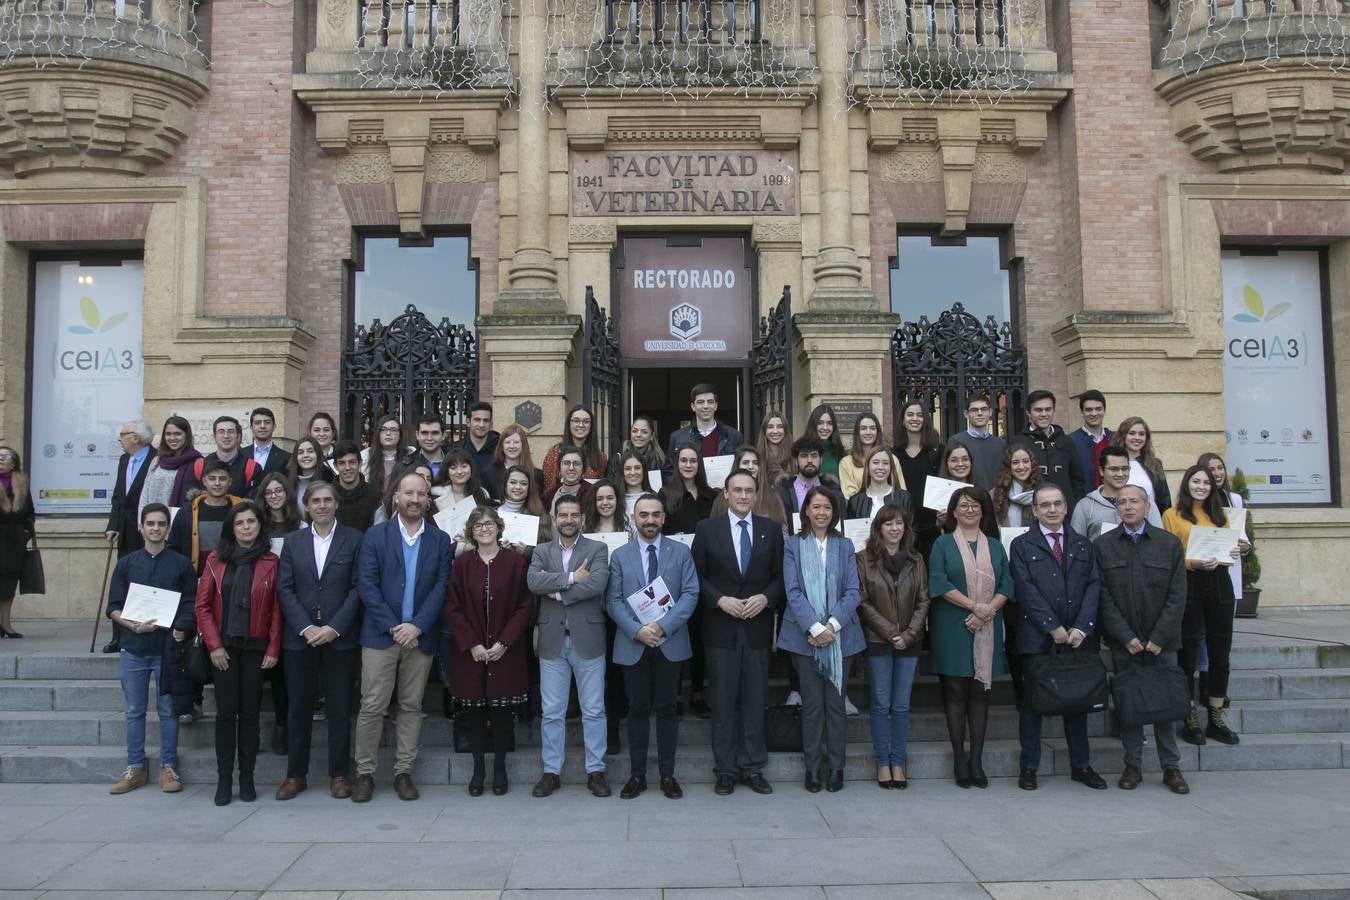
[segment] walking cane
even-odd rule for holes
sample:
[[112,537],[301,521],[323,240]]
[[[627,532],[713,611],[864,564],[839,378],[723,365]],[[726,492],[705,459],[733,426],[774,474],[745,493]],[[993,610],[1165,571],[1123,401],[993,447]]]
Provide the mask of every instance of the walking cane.
[[109,575],[113,553],[116,548],[116,543],[110,543],[102,579],[100,583],[99,593],[96,605],[91,642],[89,649],[90,654],[95,651],[99,626],[100,622],[103,617],[103,610],[106,603],[106,594],[109,582]]

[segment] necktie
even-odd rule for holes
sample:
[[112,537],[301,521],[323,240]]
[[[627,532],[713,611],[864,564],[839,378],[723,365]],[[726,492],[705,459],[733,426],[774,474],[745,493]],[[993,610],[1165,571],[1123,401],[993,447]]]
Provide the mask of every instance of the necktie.
[[740,530],[739,561],[741,575],[744,575],[747,571],[750,559],[750,551],[751,547],[747,521],[743,520],[738,522]]
[[1050,535],[1053,541],[1052,548],[1052,553],[1058,564],[1063,565],[1063,552],[1061,544],[1061,536],[1059,532],[1055,532]]
[[657,555],[655,545],[654,544],[647,546],[647,583],[650,584],[656,580],[658,571],[657,566]]

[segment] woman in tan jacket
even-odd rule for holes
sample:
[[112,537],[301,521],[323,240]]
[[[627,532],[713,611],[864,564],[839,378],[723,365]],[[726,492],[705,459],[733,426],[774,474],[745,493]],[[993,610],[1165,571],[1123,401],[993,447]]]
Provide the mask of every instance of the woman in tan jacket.
[[905,773],[910,697],[930,602],[925,565],[921,557],[913,548],[915,536],[909,511],[897,506],[882,507],[873,519],[867,545],[856,555],[862,599],[857,611],[863,624],[871,686],[870,722],[879,787],[901,789],[908,787]]

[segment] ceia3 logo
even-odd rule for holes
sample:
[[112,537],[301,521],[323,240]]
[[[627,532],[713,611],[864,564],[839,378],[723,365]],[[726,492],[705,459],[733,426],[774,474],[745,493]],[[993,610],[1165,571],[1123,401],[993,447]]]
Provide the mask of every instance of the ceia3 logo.
[[670,330],[672,335],[682,340],[692,340],[701,333],[701,311],[698,307],[688,303],[684,303],[670,310]]

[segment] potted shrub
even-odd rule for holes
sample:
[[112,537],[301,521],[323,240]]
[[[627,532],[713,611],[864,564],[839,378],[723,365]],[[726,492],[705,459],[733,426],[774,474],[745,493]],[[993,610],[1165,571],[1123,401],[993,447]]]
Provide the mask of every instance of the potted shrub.
[[1261,574],[1261,567],[1257,549],[1253,515],[1250,506],[1250,493],[1242,470],[1237,468],[1230,480],[1230,491],[1243,499],[1245,518],[1244,529],[1252,550],[1242,559],[1242,583],[1243,597],[1238,601],[1237,616],[1243,618],[1256,618],[1261,593],[1261,589],[1256,586]]

